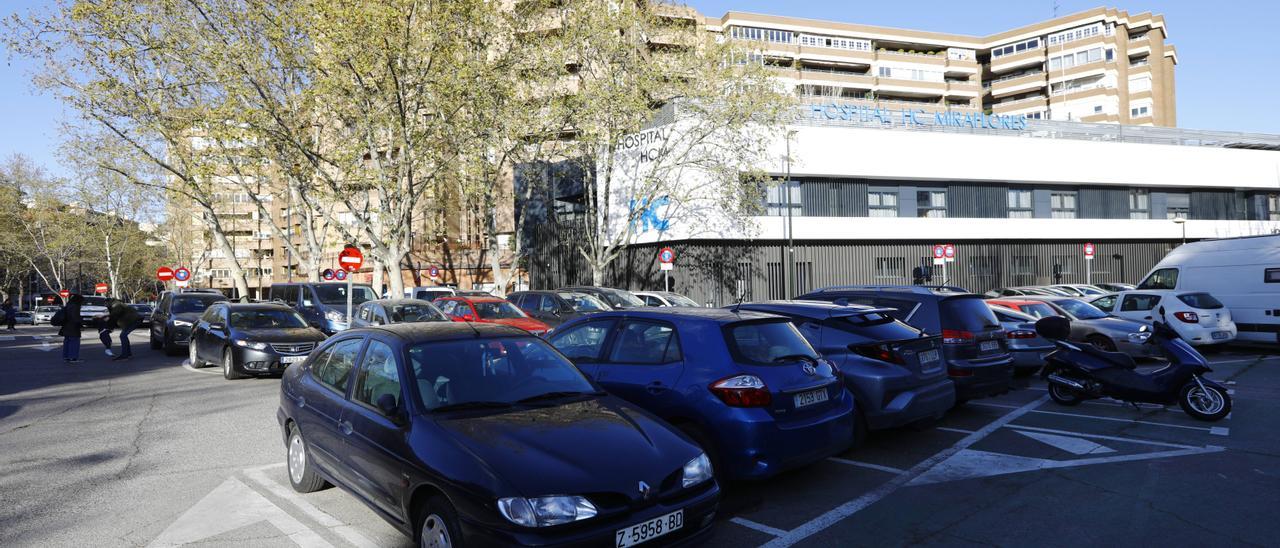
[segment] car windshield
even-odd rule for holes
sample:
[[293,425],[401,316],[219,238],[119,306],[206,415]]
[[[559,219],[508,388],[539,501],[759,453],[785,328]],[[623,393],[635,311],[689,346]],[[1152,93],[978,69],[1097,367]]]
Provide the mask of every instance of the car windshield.
[[799,359],[817,359],[818,354],[789,321],[755,321],[753,322],[732,324],[726,330],[726,341],[732,353],[737,360],[760,365],[771,365],[793,361]]
[[84,296],[83,298],[82,307],[96,306],[99,307],[107,307],[107,302],[105,297],[95,296]]
[[872,312],[845,317],[838,317],[830,319],[830,324],[845,332],[852,333],[869,341],[893,341],[916,338],[921,336],[921,331],[906,324],[885,313]]
[[308,327],[306,321],[297,313],[292,310],[282,309],[250,309],[246,310],[231,310],[230,315],[230,324],[233,329],[279,329]]
[[692,307],[696,307],[700,306],[697,302],[685,296],[677,294],[667,293],[661,295],[673,306]]
[[609,306],[593,296],[577,293],[558,293],[560,297],[568,302],[573,309],[578,312],[593,312],[610,310]]
[[[339,283],[333,283],[329,284],[320,284],[313,286],[316,294],[321,303],[330,305],[345,304],[347,301],[347,285]],[[353,306],[361,304],[375,298],[374,292],[371,287],[363,285],[353,285],[351,288],[351,297]]]
[[610,305],[616,308],[625,308],[644,307],[645,303],[640,299],[629,292],[614,289],[604,288],[600,288],[599,290],[604,299]]
[[225,300],[222,295],[188,295],[174,298],[171,310],[171,314],[194,313],[201,313],[213,303]]
[[1040,303],[1036,303],[1034,304],[1025,304],[1018,307],[1019,311],[1034,318],[1041,318],[1051,316],[1061,316],[1051,305]]
[[576,367],[542,340],[534,337],[514,337],[491,339],[479,338],[423,343],[412,346],[408,352],[422,406],[428,411],[469,404],[490,404],[494,407],[505,407],[531,398],[559,393],[595,393],[596,389]]
[[1207,293],[1190,293],[1178,295],[1179,300],[1191,307],[1201,309],[1220,309],[1225,307],[1218,299]]
[[1175,289],[1177,284],[1178,276],[1178,269],[1174,268],[1164,268],[1153,272],[1137,286],[1137,289]]
[[36,309],[37,312],[56,312],[61,308],[52,306],[41,306]]
[[1054,302],[1060,307],[1065,310],[1077,319],[1085,320],[1105,318],[1108,314],[1090,304],[1074,299],[1062,299]]
[[389,322],[394,323],[406,323],[440,321],[449,321],[440,310],[426,303],[408,303],[391,305],[387,307],[390,314]]
[[483,319],[507,319],[526,318],[527,316],[510,302],[506,301],[481,301],[472,303],[479,317]]

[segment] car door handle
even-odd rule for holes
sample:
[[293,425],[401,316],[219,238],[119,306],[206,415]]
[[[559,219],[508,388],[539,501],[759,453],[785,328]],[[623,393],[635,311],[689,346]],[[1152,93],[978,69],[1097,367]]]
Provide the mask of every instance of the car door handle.
[[341,432],[345,435],[350,435],[353,431],[352,424],[348,421],[343,420],[339,420],[338,425]]
[[1147,320],[1151,320],[1154,318],[1151,316],[1147,316],[1143,319]]
[[666,388],[660,381],[656,381],[646,385],[646,390],[651,394],[660,394],[664,392]]

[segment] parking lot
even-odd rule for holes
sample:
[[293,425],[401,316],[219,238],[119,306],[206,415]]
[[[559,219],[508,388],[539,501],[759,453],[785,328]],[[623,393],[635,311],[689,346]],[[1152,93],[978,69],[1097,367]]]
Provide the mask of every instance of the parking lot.
[[[1106,400],[1065,408],[1050,402],[1040,379],[1023,380],[1021,388],[999,397],[969,402],[935,424],[874,434],[864,446],[764,482],[726,485],[713,546],[1057,545],[1274,545],[1280,519],[1280,356],[1257,349],[1234,348],[1208,355],[1215,371],[1209,375],[1233,389],[1234,413],[1219,423],[1195,422],[1176,407],[1129,406]],[[41,326],[0,340],[0,545],[205,546],[411,546],[411,542],[349,496],[335,489],[300,496],[289,487],[275,413],[279,385],[275,378],[225,382],[217,370],[185,368],[184,359],[146,350],[145,335],[134,335],[138,356],[129,362],[109,362],[94,338],[84,338],[86,364],[68,367],[61,362],[53,329]]]

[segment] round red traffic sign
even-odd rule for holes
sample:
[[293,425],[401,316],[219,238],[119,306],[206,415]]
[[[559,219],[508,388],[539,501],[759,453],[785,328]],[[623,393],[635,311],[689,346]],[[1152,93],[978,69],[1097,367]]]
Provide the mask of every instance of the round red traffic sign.
[[64,299],[68,298],[71,294],[69,290],[64,289],[59,291],[59,295]]
[[343,281],[347,279],[348,275],[346,270],[338,270],[334,272],[334,277],[339,281]]
[[945,244],[935,244],[933,247],[933,255],[935,259],[940,259],[944,258],[945,254]]
[[955,258],[956,250],[954,244],[946,244],[944,250],[945,258],[950,259]]
[[327,281],[330,281],[334,279],[335,275],[334,271],[331,269],[326,269],[322,271],[322,278]]
[[171,268],[166,266],[162,266],[157,269],[156,274],[157,279],[161,281],[168,281],[174,278],[174,272]]
[[666,264],[670,264],[674,262],[675,254],[674,250],[668,247],[664,247],[659,251],[658,258],[659,262]]
[[191,275],[189,270],[184,267],[180,267],[173,271],[173,278],[179,282],[185,282],[189,280]]
[[353,245],[347,245],[339,254],[338,260],[340,268],[350,272],[356,271],[362,266],[364,258],[362,253],[359,248]]
[[103,294],[107,293],[109,288],[108,284],[104,283],[97,283],[95,286],[95,293],[99,293]]
[[1093,257],[1095,253],[1095,248],[1094,244],[1090,243],[1086,243],[1084,246],[1084,255],[1087,257]]
[[433,265],[428,268],[427,273],[430,278],[439,278],[440,270],[438,266]]

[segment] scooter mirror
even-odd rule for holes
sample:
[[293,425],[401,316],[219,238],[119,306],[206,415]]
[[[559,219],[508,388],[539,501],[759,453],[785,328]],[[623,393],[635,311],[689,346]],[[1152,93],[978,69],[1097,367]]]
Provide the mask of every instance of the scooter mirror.
[[1040,336],[1050,340],[1064,340],[1068,338],[1070,333],[1070,320],[1061,316],[1047,316],[1038,320],[1035,324],[1035,330]]

